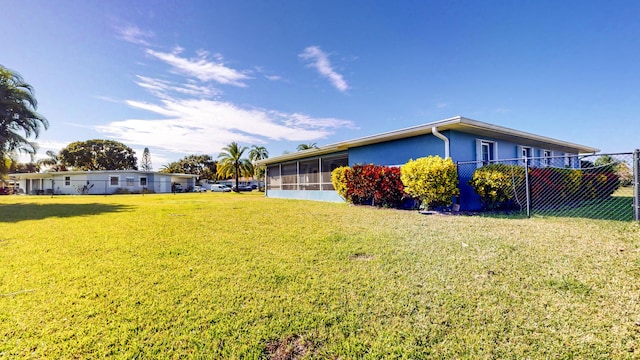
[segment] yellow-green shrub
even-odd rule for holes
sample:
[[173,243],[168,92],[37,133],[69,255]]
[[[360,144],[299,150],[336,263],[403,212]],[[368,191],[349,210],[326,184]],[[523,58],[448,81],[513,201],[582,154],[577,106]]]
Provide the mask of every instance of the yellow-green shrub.
[[346,200],[347,198],[348,185],[347,184],[347,174],[351,169],[347,166],[343,166],[335,169],[331,172],[331,180],[334,188],[340,196]]
[[526,195],[524,187],[525,171],[523,167],[515,165],[497,164],[491,164],[482,167],[475,170],[471,179],[468,183],[474,188],[475,192],[479,195],[484,208],[489,209],[508,208],[516,205],[511,203],[522,203]]
[[428,207],[451,205],[453,196],[459,195],[457,170],[455,165],[450,158],[444,159],[438,156],[430,156],[410,161],[401,167],[401,179],[406,193],[418,199]]

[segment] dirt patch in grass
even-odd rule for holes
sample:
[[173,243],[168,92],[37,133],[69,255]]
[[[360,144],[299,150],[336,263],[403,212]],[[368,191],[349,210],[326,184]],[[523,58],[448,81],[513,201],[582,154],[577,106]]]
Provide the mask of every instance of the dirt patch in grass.
[[358,261],[356,260],[363,261],[369,261],[375,258],[375,256],[370,254],[358,253],[352,255],[348,258],[351,260]]
[[292,360],[301,359],[306,356],[315,353],[316,349],[312,342],[299,335],[295,335],[293,336],[288,336],[282,339],[272,341],[266,346],[265,353],[270,360]]

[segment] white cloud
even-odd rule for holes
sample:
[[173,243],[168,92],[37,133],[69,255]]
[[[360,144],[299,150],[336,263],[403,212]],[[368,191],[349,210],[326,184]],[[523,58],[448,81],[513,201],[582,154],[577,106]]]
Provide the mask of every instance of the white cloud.
[[113,26],[117,33],[117,37],[121,39],[131,43],[140,45],[149,46],[150,44],[147,40],[154,37],[154,33],[150,31],[145,31],[135,26],[131,25],[127,25],[123,26]]
[[273,75],[264,75],[266,79],[273,81],[283,80],[281,76]]
[[[247,87],[246,81],[252,79],[251,73],[264,75],[270,80],[283,80],[279,77],[267,74],[257,66],[252,72],[236,70],[225,65],[221,54],[210,53],[205,50],[197,50],[195,58],[184,57],[184,48],[177,46],[169,52],[162,52],[145,47],[146,56],[162,61],[171,67],[170,71],[181,76],[166,77],[167,74],[151,76],[136,75],[135,83],[153,96],[152,100],[126,99],[120,101],[133,108],[151,113],[151,119],[129,119],[113,121],[92,128],[106,137],[140,148],[149,147],[165,161],[169,155],[212,154],[219,152],[221,148],[234,141],[247,145],[264,144],[270,141],[311,141],[326,137],[341,128],[354,128],[353,121],[331,118],[317,118],[301,113],[287,113],[276,110],[237,104],[221,99],[222,91],[210,85],[211,82],[243,88]],[[158,169],[160,164],[154,155],[154,168]]]
[[138,81],[135,83],[149,91],[153,94],[159,97],[164,97],[167,92],[174,92],[186,95],[200,97],[211,97],[221,95],[221,91],[210,86],[197,84],[193,81],[189,81],[185,84],[177,85],[175,83],[165,80],[156,79],[148,77],[137,75]]
[[330,63],[328,55],[317,46],[310,46],[305,49],[304,52],[298,55],[300,58],[311,61],[307,66],[315,68],[319,73],[330,81],[335,88],[342,92],[346,92],[349,88],[348,83],[344,80],[343,76],[335,71]]
[[221,84],[242,87],[247,87],[245,81],[252,78],[245,72],[239,71],[226,66],[224,64],[218,56],[218,62],[207,59],[208,53],[202,50],[198,51],[198,57],[189,59],[179,56],[183,49],[178,47],[173,53],[166,53],[147,49],[146,53],[172,66],[174,70],[185,75],[192,76],[202,81],[215,81]]
[[254,67],[256,72],[263,75],[267,80],[274,81],[284,81],[284,78],[281,76],[268,74],[263,67],[259,66],[256,66]]
[[158,119],[150,120],[131,119],[122,121],[115,121],[103,126],[97,126],[96,130],[125,143],[143,146],[150,146],[168,151],[187,154],[194,153],[212,153],[233,141],[248,144],[262,144],[270,140],[305,141],[319,139],[331,134],[333,129],[345,127],[353,128],[352,121],[329,118],[316,118],[298,113],[290,114],[277,111],[258,108],[243,108],[229,102],[204,99],[187,99],[165,98],[158,104],[129,100],[125,102],[134,108],[150,111],[162,117]]

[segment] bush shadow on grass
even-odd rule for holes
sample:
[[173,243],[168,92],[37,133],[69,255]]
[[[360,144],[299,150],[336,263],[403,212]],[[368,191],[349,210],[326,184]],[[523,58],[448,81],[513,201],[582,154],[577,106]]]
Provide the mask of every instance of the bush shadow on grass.
[[107,204],[92,203],[90,204],[14,204],[0,205],[0,223],[13,223],[30,220],[39,220],[57,217],[61,218],[72,217],[78,217],[95,215],[112,212],[122,212],[131,210],[132,206],[125,205]]

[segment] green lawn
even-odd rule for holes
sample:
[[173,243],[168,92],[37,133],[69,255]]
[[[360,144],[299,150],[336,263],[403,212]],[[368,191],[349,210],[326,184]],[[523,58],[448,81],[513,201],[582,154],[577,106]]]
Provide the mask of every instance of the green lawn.
[[557,202],[558,207],[553,209],[532,209],[533,214],[538,215],[564,217],[576,217],[605,220],[632,221],[634,218],[634,212],[633,203],[634,199],[633,194],[634,190],[632,186],[620,187],[612,196],[604,199],[597,199],[589,200],[576,204],[572,204],[568,202],[563,205],[562,201]]
[[258,194],[203,194],[39,197],[0,196],[0,357],[55,358],[281,358],[331,358],[335,359],[424,358],[512,359],[533,358],[640,358],[640,227],[637,223],[576,218],[544,218],[518,219],[436,215],[326,203],[267,199]]

